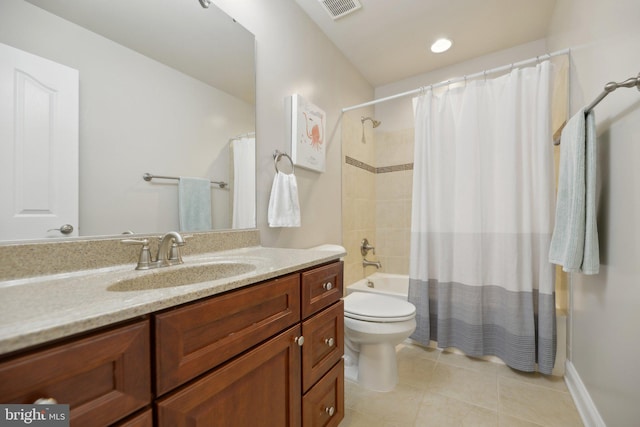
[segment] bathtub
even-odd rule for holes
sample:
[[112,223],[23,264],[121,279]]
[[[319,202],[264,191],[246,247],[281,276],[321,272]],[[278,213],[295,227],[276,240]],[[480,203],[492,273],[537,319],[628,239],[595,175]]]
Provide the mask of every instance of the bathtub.
[[346,287],[346,293],[347,295],[353,292],[366,292],[382,294],[405,300],[408,298],[408,289],[409,279],[408,275],[391,274],[387,273],[376,272]]
[[[409,279],[408,275],[404,275],[376,272],[346,287],[346,294],[348,295],[353,292],[368,292],[381,294],[405,300],[408,300],[408,291]],[[552,374],[558,376],[564,376],[566,355],[567,325],[567,319],[565,311],[556,310],[557,333],[557,349],[555,365]],[[504,364],[501,360],[493,356],[486,356],[485,359]],[[436,344],[432,342],[430,347],[437,348]]]

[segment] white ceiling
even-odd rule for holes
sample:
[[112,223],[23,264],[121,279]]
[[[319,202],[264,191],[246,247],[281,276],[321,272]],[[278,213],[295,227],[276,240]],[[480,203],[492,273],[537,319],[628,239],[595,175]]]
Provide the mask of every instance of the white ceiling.
[[[556,0],[360,0],[362,8],[335,21],[327,13],[318,0],[295,0],[298,4],[357,68],[368,82],[375,87],[427,72],[435,69],[546,37],[547,31]],[[453,47],[443,54],[430,53],[429,47],[439,37],[447,37],[453,40]]]

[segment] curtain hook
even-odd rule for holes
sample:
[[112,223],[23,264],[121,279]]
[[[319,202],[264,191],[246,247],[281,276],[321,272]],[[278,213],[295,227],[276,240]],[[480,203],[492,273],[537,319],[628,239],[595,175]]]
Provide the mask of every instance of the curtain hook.
[[484,80],[485,84],[487,80],[487,72],[485,69],[483,72]]
[[447,89],[449,92],[450,88],[451,80],[448,80],[447,83]]
[[464,77],[464,85],[466,88],[467,84],[467,75],[462,76]]

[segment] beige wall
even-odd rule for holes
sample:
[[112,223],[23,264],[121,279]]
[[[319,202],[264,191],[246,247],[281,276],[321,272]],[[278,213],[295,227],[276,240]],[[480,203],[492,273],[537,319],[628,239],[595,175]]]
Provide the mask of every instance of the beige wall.
[[[624,426],[637,425],[640,418],[640,371],[637,364],[640,347],[638,327],[640,323],[640,225],[640,177],[638,165],[640,158],[640,93],[635,89],[622,88],[610,95],[596,107],[599,156],[599,187],[598,225],[601,263],[600,274],[592,277],[574,273],[571,278],[570,337],[569,358],[603,421],[610,426]],[[636,0],[558,0],[548,38],[549,48],[553,50],[568,47],[572,48],[571,81],[571,114],[592,101],[602,90],[605,82],[625,80],[640,73],[640,3]]]
[[[263,246],[304,248],[324,243],[341,243],[341,108],[369,100],[373,97],[373,89],[293,0],[252,1],[248,0],[216,0],[213,2],[256,35],[257,51],[257,220]],[[267,208],[274,171],[272,154],[275,149],[291,152],[286,129],[285,98],[294,93],[298,93],[324,110],[327,115],[326,131],[327,169],[322,174],[298,168],[296,172],[300,195],[302,228],[272,229],[267,226]]]

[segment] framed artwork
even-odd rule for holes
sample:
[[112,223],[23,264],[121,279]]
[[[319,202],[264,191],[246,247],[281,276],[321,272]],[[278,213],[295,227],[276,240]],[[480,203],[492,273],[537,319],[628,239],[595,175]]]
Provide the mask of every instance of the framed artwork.
[[295,94],[291,96],[290,104],[291,106],[291,146],[292,158],[295,165],[318,172],[324,172],[326,160],[326,148],[325,131],[326,115],[324,111],[299,95]]

